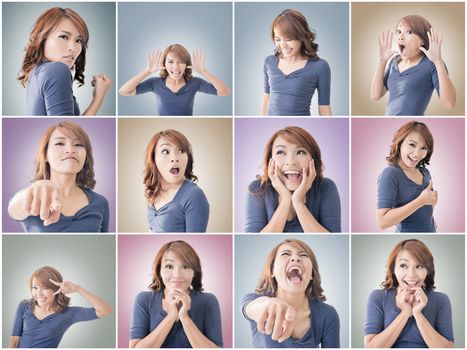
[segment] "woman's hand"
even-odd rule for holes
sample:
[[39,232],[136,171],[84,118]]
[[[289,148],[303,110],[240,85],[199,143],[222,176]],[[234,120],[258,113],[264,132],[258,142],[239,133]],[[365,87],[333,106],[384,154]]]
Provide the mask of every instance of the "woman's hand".
[[112,80],[109,78],[104,74],[100,74],[93,76],[91,83],[92,87],[94,87],[93,94],[93,98],[99,98],[103,99],[107,93],[112,84]]
[[269,298],[269,302],[266,307],[263,308],[257,323],[258,332],[270,335],[272,339],[277,341],[280,343],[290,337],[294,328],[296,311],[294,307],[288,304],[288,303],[277,298]]
[[51,279],[48,280],[54,284],[54,285],[59,286],[59,289],[52,294],[56,295],[60,293],[66,294],[65,295],[74,293],[78,291],[79,290],[79,286],[69,281],[58,282]]
[[182,289],[176,291],[180,292],[179,293],[179,304],[180,308],[178,312],[178,315],[180,319],[186,316],[188,316],[188,312],[191,308],[191,300],[190,295],[189,295],[187,290],[180,290]]
[[279,202],[284,201],[291,201],[292,197],[291,193],[286,187],[280,178],[279,174],[280,172],[279,168],[276,164],[274,160],[271,158],[268,165],[268,175],[272,185],[274,189],[278,192],[279,198]]
[[433,28],[431,28],[427,33],[429,41],[429,48],[428,50],[423,47],[420,47],[420,50],[425,54],[428,59],[434,63],[438,63],[442,62],[441,48],[443,37]]
[[302,168],[302,180],[298,188],[293,192],[292,197],[292,202],[294,206],[298,204],[306,204],[306,196],[307,192],[311,189],[313,181],[316,177],[316,171],[314,159],[311,159],[308,164],[308,168]]
[[427,305],[428,301],[428,299],[426,295],[421,287],[417,287],[414,294],[413,295],[414,299],[412,305],[412,312],[414,316],[420,314],[425,306]]
[[45,226],[58,222],[60,217],[60,211],[62,207],[62,194],[58,186],[50,180],[40,180],[34,182],[31,186],[26,189],[23,204],[23,209],[27,216],[37,216],[39,215]]
[[206,71],[205,66],[204,59],[204,55],[200,49],[195,49],[192,54],[193,60],[193,65],[191,66],[187,66],[187,68],[190,68],[195,72],[202,75]]
[[409,314],[409,316],[412,316],[412,304],[414,296],[410,292],[409,290],[405,289],[398,288],[396,298],[396,305],[401,311],[402,312]]
[[161,60],[162,54],[160,50],[155,51],[153,50],[152,52],[148,54],[148,61],[146,69],[152,74],[153,73],[157,72],[157,71],[165,69],[163,62]]
[[162,304],[163,309],[167,314],[175,319],[179,318],[178,317],[180,299],[179,294],[176,290],[168,290],[167,288],[166,294],[163,300],[163,306]]
[[429,184],[421,193],[418,197],[419,200],[421,204],[421,206],[428,205],[433,205],[433,206],[437,204],[438,196],[438,191],[433,190],[433,183],[431,179],[429,183]]
[[380,61],[385,62],[387,62],[393,55],[397,53],[398,52],[392,49],[393,36],[393,32],[389,30],[385,31],[387,32],[381,32],[378,38],[379,46],[379,53]]

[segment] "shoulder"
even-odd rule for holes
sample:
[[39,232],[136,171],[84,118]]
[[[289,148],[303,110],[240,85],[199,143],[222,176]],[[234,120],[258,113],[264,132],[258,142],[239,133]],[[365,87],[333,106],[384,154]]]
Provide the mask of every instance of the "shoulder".
[[97,193],[90,189],[86,188],[83,189],[83,190],[87,195],[90,199],[92,201],[98,204],[108,205],[108,201],[107,200],[104,196]]
[[185,181],[180,189],[185,196],[189,196],[190,198],[194,196],[197,197],[201,196],[205,196],[203,191],[198,185],[191,181],[187,180],[185,180]]
[[264,61],[264,64],[269,66],[270,65],[275,64],[273,63],[277,62],[277,57],[274,55],[270,55],[266,57]]
[[36,67],[33,74],[37,76],[40,79],[44,80],[59,81],[63,81],[72,82],[72,75],[70,70],[64,63],[60,62],[51,62],[47,61],[39,64]]
[[17,312],[19,312],[23,313],[32,306],[30,300],[26,299],[19,301],[17,308]]
[[260,191],[261,187],[261,181],[257,179],[255,180],[249,184],[248,189],[250,192],[254,193]]
[[325,177],[324,177],[317,181],[321,189],[337,190],[337,187],[334,181],[329,178]]
[[309,60],[315,68],[322,69],[329,69],[329,65],[327,61],[321,58],[316,59],[318,60]]
[[427,177],[431,179],[431,174],[429,170],[427,169],[429,168],[423,167],[419,167],[419,169],[423,176]]
[[218,304],[218,302],[217,298],[214,294],[206,292],[191,291],[191,298],[196,301],[200,303],[207,304],[207,305]]
[[314,305],[318,313],[323,317],[329,319],[339,319],[338,314],[335,308],[332,306],[328,304],[323,301],[316,298],[312,298],[312,303],[314,303]]
[[137,294],[135,299],[135,303],[141,305],[150,304],[152,300],[156,298],[161,295],[162,292],[160,291],[142,291]]
[[440,305],[450,304],[450,300],[447,294],[443,293],[444,292],[431,291],[427,293],[428,295],[428,299],[433,301]]
[[389,165],[381,172],[380,177],[398,177],[400,174],[400,170],[398,166],[393,165]]

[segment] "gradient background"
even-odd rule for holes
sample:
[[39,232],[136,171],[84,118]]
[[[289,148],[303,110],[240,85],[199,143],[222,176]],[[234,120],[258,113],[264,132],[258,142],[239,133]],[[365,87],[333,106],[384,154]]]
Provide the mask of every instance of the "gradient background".
[[[205,3],[168,2],[150,3],[133,3],[119,2],[119,30],[118,34],[119,42],[119,87],[146,67],[148,53],[153,50],[162,50],[169,45],[176,43],[183,45],[190,53],[196,48],[201,49],[205,56],[205,66],[209,71],[224,82],[232,89],[232,3],[227,2]],[[194,115],[232,115],[232,95],[221,97],[199,93],[195,96]],[[156,104],[156,97],[152,92],[141,95],[128,97],[119,96],[119,115],[157,115]]]
[[3,47],[2,83],[3,115],[11,116],[26,115],[26,89],[22,87],[17,79],[24,56],[24,49],[28,42],[30,32],[37,18],[45,11],[53,7],[71,8],[79,14],[87,24],[90,36],[86,56],[85,85],[80,88],[74,83],[74,92],[82,114],[92,101],[92,88],[90,84],[93,75],[104,73],[114,80],[99,111],[98,115],[115,115],[116,95],[116,41],[115,28],[116,24],[115,3],[51,2],[6,2],[2,5],[3,17],[2,15]]
[[[275,46],[270,37],[271,24],[275,17],[287,9],[295,9],[302,13],[306,18],[311,29],[317,33],[316,41],[319,45],[318,55],[329,63],[331,70],[331,104],[333,115],[347,116],[349,112],[349,3],[342,3],[283,2],[244,3],[236,2],[235,7],[235,115],[244,116],[250,116],[260,115],[263,96],[263,84],[264,78],[263,67],[265,58],[272,54]],[[311,111],[312,115],[318,115],[318,103],[317,92],[312,98]]]
[[298,236],[286,235],[236,235],[235,241],[235,346],[241,348],[252,347],[250,323],[244,318],[241,309],[241,301],[244,295],[254,292],[265,262],[268,255],[274,246],[289,238],[298,238],[310,246],[316,256],[319,267],[323,287],[326,297],[326,303],[333,306],[339,315],[340,323],[340,346],[344,348],[349,346],[349,241],[347,236],[313,235],[302,235]]
[[[416,14],[424,16],[443,36],[442,51],[442,56],[447,66],[452,81],[457,91],[457,105],[454,109],[449,110],[443,107],[435,90],[425,115],[464,115],[465,101],[465,35],[464,30],[465,26],[464,3],[460,2],[455,3],[443,2],[421,2],[417,3],[403,2],[383,2],[379,3],[361,2],[354,2],[352,6],[352,101],[352,115],[384,115],[388,98],[388,93],[378,101],[371,101],[369,97],[372,78],[376,69],[379,58],[378,43],[378,36],[381,32],[394,29],[399,19],[410,14]],[[392,48],[397,51],[395,41]]]
[[118,331],[118,347],[128,347],[129,339],[129,330],[133,306],[136,295],[142,291],[148,291],[148,286],[151,280],[151,271],[154,258],[162,245],[175,240],[183,240],[190,244],[198,254],[201,261],[203,273],[203,285],[204,291],[214,294],[219,301],[221,312],[224,348],[232,348],[232,239],[230,235],[210,235],[209,237],[196,235],[172,235],[168,236],[156,235],[120,235],[118,239],[119,276],[118,297],[119,308]]
[[34,160],[41,137],[49,127],[63,121],[69,121],[80,125],[87,133],[91,141],[93,151],[96,186],[94,190],[105,197],[109,203],[109,232],[116,232],[115,222],[116,200],[115,190],[116,186],[115,176],[116,172],[115,139],[115,120],[111,118],[82,119],[78,118],[59,119],[51,118],[3,118],[3,182],[2,202],[3,206],[3,232],[23,232],[21,225],[8,216],[8,203],[13,194],[30,185],[34,171]]
[[264,149],[270,137],[277,131],[291,125],[304,128],[314,137],[320,148],[324,167],[324,176],[333,180],[336,184],[339,193],[341,205],[341,224],[342,232],[349,232],[349,132],[348,119],[310,118],[293,119],[289,118],[267,118],[235,119],[235,232],[244,232],[245,218],[245,207],[249,184],[253,181],[258,174],[262,174],[262,162]]
[[[86,348],[115,348],[116,297],[115,292],[116,281],[115,260],[115,238],[111,236],[81,235],[3,235],[2,261],[3,285],[2,293],[3,347],[7,347],[17,306],[21,300],[30,298],[31,294],[28,285],[30,276],[37,268],[47,265],[55,267],[62,275],[65,280],[69,280],[80,285],[106,300],[113,307],[113,312],[104,319],[78,323],[69,328],[62,339],[59,347]],[[91,307],[89,303],[77,293],[71,295],[71,306]]]
[[[375,119],[352,118],[352,232],[377,232],[381,231],[376,221],[377,178],[388,164],[385,158],[388,154],[394,134],[401,126],[413,119]],[[429,127],[434,139],[434,150],[428,168],[432,176],[434,188],[439,191],[439,200],[434,209],[434,217],[438,226],[437,232],[465,232],[465,150],[464,119],[442,118],[437,119],[419,118]],[[391,227],[386,232],[394,232],[395,228]]]
[[119,120],[119,232],[149,232],[148,228],[143,180],[144,156],[146,147],[153,135],[157,132],[168,129],[175,129],[185,135],[191,144],[194,156],[194,173],[200,179],[196,182],[204,192],[210,205],[208,232],[232,232],[232,122],[230,118],[214,118],[192,119],[176,118],[170,119],[164,118],[138,119],[128,118]]
[[435,267],[435,291],[446,293],[449,297],[452,307],[455,348],[464,348],[465,332],[465,252],[464,248],[465,240],[464,235],[445,235],[441,236],[427,235],[416,235],[412,236],[400,235],[352,235],[352,259],[351,263],[352,269],[352,338],[352,347],[363,348],[364,335],[363,330],[366,313],[366,307],[369,294],[373,290],[381,288],[380,284],[384,279],[387,259],[393,247],[402,240],[415,238],[425,242],[434,257]]

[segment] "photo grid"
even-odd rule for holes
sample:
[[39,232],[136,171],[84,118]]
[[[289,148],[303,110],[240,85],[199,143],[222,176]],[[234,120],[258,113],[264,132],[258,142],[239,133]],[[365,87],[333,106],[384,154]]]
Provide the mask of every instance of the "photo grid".
[[164,348],[286,348],[447,347],[465,348],[466,242],[465,1],[46,1],[1,1],[1,193],[0,332],[2,348]]

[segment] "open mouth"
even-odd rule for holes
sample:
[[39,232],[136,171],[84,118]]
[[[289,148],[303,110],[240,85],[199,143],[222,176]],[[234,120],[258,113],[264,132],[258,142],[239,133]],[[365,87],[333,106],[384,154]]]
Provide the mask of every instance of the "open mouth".
[[405,286],[411,289],[418,287],[420,285],[420,281],[409,281],[405,280],[403,281],[405,285]]
[[416,165],[418,164],[420,160],[419,159],[415,159],[409,156],[407,157],[411,164]]
[[399,50],[401,54],[405,54],[406,52],[406,48],[404,44],[400,44],[398,45],[399,49]]
[[292,170],[288,170],[283,172],[284,176],[288,181],[293,182],[299,182],[301,181],[302,173],[299,171]]
[[287,272],[287,279],[293,283],[298,283],[302,282],[302,276],[303,272],[301,268],[297,266],[293,266],[295,267],[291,267]]
[[170,173],[174,175],[179,175],[180,171],[180,170],[178,166],[175,166],[170,169]]

